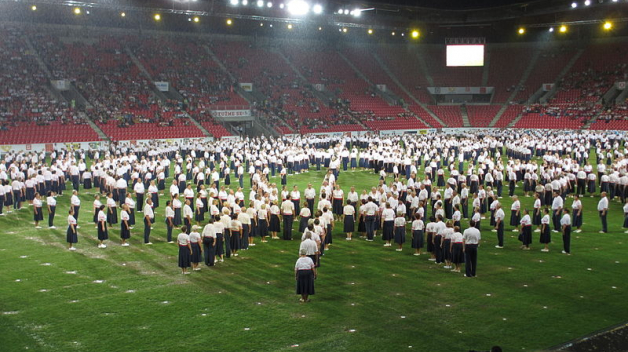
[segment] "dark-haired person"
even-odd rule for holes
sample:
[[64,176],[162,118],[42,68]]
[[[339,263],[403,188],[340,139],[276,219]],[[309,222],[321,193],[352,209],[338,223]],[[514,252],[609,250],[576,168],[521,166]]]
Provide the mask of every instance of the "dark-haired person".
[[144,245],[151,245],[150,236],[152,228],[152,224],[154,223],[154,212],[153,207],[152,198],[147,198],[146,203],[143,210],[144,218]]
[[505,214],[501,206],[501,204],[496,205],[495,218],[495,224],[496,222],[495,229],[497,230],[497,234],[498,244],[494,247],[499,249],[503,248],[504,242],[504,224]]
[[173,243],[172,238],[172,231],[175,225],[174,224],[174,218],[175,214],[173,208],[172,210],[171,201],[167,200],[169,201],[166,201],[165,216],[165,222],[167,229],[167,242],[169,243]]
[[190,274],[187,270],[191,264],[191,256],[192,252],[189,235],[187,234],[187,230],[186,226],[181,226],[181,233],[177,236],[177,241],[179,249],[178,260],[178,265],[181,269],[183,274]]
[[530,250],[530,245],[532,242],[532,221],[528,209],[524,209],[524,215],[520,221],[521,226],[521,230],[522,250]]
[[600,201],[598,203],[597,209],[598,211],[602,226],[602,230],[598,233],[607,233],[607,213],[609,204],[606,192],[602,192]]
[[560,224],[562,229],[563,245],[563,249],[562,253],[565,254],[570,255],[570,248],[571,226],[571,218],[569,214],[569,209],[565,208],[563,211],[563,215],[560,221]]
[[130,227],[129,222],[130,217],[128,213],[128,207],[127,205],[123,203],[121,208],[120,217],[121,223],[120,221],[121,227],[120,232],[121,242],[121,246],[129,246],[129,243],[125,242],[131,237],[130,231]]
[[315,265],[311,258],[307,256],[307,252],[306,249],[300,249],[300,256],[295,264],[296,293],[301,295],[300,302],[309,302],[309,295],[315,295],[314,281],[317,275]]
[[463,236],[463,250],[465,257],[465,277],[476,277],[477,259],[477,250],[479,243],[481,239],[481,234],[479,230],[475,227],[471,226],[464,231]]
[[35,193],[34,195],[33,204],[33,216],[35,224],[35,228],[37,229],[41,229],[42,228],[39,224],[40,221],[43,221],[43,217],[42,204],[41,197],[39,193]]
[[111,192],[110,191],[107,195],[106,205],[107,207],[107,222],[109,226],[111,226],[118,223],[118,216],[116,203]]
[[546,207],[543,212],[544,212],[544,216],[541,220],[541,227],[540,244],[544,244],[544,248],[540,251],[545,252],[549,252],[548,246],[551,241],[550,217],[550,210]]
[[342,211],[343,229],[346,235],[346,240],[352,240],[352,235],[355,230],[355,207],[352,205],[350,200],[347,200],[345,205]]
[[76,225],[76,220],[74,217],[73,211],[71,208],[68,212],[68,216],[67,220],[68,224],[68,228],[66,234],[66,240],[69,246],[68,250],[73,251],[77,250],[74,246],[74,244],[78,242],[77,232]]
[[541,211],[542,203],[539,194],[540,193],[534,193],[533,213],[532,216],[532,224],[538,227],[533,231],[536,232],[541,232],[541,227],[542,209]]
[[243,228],[242,223],[238,219],[238,215],[234,213],[231,217],[230,228],[230,247],[232,255],[235,257],[239,256],[238,252],[241,248]]
[[97,218],[98,224],[97,229],[98,227],[98,235],[97,235],[99,242],[98,248],[105,248],[107,247],[104,241],[108,239],[107,216],[105,213],[105,205],[101,205],[98,211]]
[[206,266],[215,266],[216,246],[216,236],[215,229],[213,223],[213,219],[210,219],[209,223],[203,228],[202,235],[203,248],[204,258],[204,262]]
[[402,247],[406,240],[406,227],[405,212],[399,211],[396,218],[394,220],[394,241],[398,246],[397,251],[402,251]]
[[48,224],[50,229],[57,229],[54,225],[54,219],[56,212],[56,200],[54,191],[48,191],[46,202],[49,216],[48,217]]

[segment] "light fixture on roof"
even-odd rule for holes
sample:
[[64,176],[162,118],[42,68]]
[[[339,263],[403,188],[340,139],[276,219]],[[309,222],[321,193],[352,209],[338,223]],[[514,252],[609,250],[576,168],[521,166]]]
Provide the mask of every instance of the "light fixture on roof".
[[304,15],[308,13],[310,9],[310,5],[306,2],[302,0],[291,0],[287,5],[287,9],[288,11],[291,15],[300,16]]
[[264,1],[262,0],[257,0],[257,7],[261,7],[260,8],[264,6]]
[[373,30],[372,29],[368,29],[367,33],[370,35],[373,34]]
[[549,30],[550,33],[554,32],[554,27],[550,27]]
[[518,29],[518,33],[521,35],[525,34],[525,28],[522,27]]
[[584,3],[585,6],[589,6],[591,3],[591,1],[589,0],[585,0]]
[[312,12],[315,14],[321,14],[323,12],[323,8],[322,5],[318,4],[315,4],[312,8]]
[[234,6],[240,5],[239,4],[239,0],[230,0],[230,4]]
[[242,0],[242,5],[244,6],[248,5],[248,0]]
[[200,22],[200,18],[198,17],[194,17],[193,20],[193,22],[198,23]]
[[267,5],[268,8],[272,8],[273,7],[273,3],[272,2],[268,2]]
[[563,25],[559,28],[559,31],[562,33],[566,33],[567,31],[567,26]]
[[155,14],[154,16],[154,20],[156,21],[160,21],[161,19],[161,15],[159,14]]
[[573,9],[577,8],[578,4],[576,2],[572,2],[571,7],[571,8],[575,8]]
[[75,13],[73,14],[80,15],[82,11],[81,10],[79,7],[75,7],[77,8],[74,8],[73,12]]
[[608,21],[607,21],[603,24],[603,28],[606,30],[608,30],[612,29],[613,25],[612,22]]
[[353,10],[349,13],[355,17],[360,17],[361,15],[361,9],[355,9]]
[[32,11],[36,11],[37,10],[37,6],[36,5],[32,5],[31,8]]
[[226,22],[227,25],[229,26],[233,24],[233,21],[231,19],[227,19]]

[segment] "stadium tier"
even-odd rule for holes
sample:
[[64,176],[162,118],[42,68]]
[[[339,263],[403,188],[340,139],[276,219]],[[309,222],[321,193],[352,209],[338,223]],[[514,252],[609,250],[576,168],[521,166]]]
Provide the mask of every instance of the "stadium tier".
[[[627,46],[622,42],[596,42],[580,47],[565,44],[536,47],[526,44],[487,45],[485,66],[481,67],[448,67],[445,62],[445,47],[430,45],[414,46],[383,44],[360,44],[332,45],[323,42],[299,40],[258,42],[246,37],[199,40],[199,36],[126,33],[104,29],[93,29],[85,36],[72,35],[62,27],[30,28],[26,31],[15,25],[1,25],[0,32],[2,86],[0,100],[1,144],[99,140],[98,128],[111,140],[196,137],[211,136],[218,138],[232,135],[228,123],[214,118],[216,110],[248,110],[278,134],[422,129],[426,128],[467,127],[581,129],[628,129],[626,104],[613,101],[622,91],[611,92],[615,83],[626,79]],[[492,93],[483,95],[479,104],[472,100],[464,107],[458,104],[439,105],[444,100],[428,92],[428,87],[493,87]],[[52,80],[64,80],[70,83],[69,91],[55,89]],[[154,81],[168,82],[168,88],[159,92]],[[241,84],[250,84],[249,90],[237,89]],[[604,95],[610,92],[611,99],[605,102]]]

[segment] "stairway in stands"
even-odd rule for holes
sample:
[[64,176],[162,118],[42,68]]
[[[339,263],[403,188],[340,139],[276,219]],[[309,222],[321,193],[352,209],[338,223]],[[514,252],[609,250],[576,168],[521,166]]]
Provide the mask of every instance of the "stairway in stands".
[[471,126],[468,115],[468,111],[466,105],[465,106],[464,104],[460,106],[461,114],[463,122],[463,126],[466,127],[471,127]]
[[[415,104],[420,106],[424,110],[435,120],[439,123],[444,126],[445,125],[432,111],[428,109],[426,105],[419,101],[399,80],[392,72],[382,59],[373,51],[373,56],[379,64],[382,69],[393,81],[404,93],[412,99]],[[418,116],[417,114],[413,113],[413,117],[414,116],[425,125],[434,128],[438,128],[438,126],[433,126]],[[405,111],[411,112],[406,106]],[[427,78],[433,83],[433,81],[431,81],[431,77]]]
[[[536,64],[540,55],[541,51],[537,50],[534,54],[527,67],[520,79],[518,84],[515,88],[506,102],[500,110],[489,124],[489,127],[494,127],[498,122],[504,113],[508,108],[511,101],[513,101],[519,92],[518,87],[524,86]],[[522,117],[518,116],[517,121]],[[510,123],[508,125],[510,128]]]

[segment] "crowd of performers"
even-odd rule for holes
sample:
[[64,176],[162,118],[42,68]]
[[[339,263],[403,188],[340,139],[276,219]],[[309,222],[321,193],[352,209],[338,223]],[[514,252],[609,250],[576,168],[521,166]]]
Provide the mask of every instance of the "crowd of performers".
[[[506,228],[518,233],[522,250],[529,250],[534,242],[533,233],[538,232],[543,251],[547,253],[554,233],[562,239],[562,253],[571,254],[571,232],[580,232],[583,221],[582,196],[599,197],[597,209],[601,224],[600,232],[608,232],[606,217],[611,201],[623,203],[624,214],[628,216],[628,163],[623,150],[623,136],[607,132],[585,132],[493,131],[460,135],[438,134],[385,137],[366,135],[355,137],[262,138],[208,142],[190,142],[180,145],[157,142],[136,147],[114,146],[107,150],[37,153],[8,153],[0,165],[0,216],[19,210],[25,202],[33,209],[35,227],[40,230],[46,206],[49,228],[54,229],[58,197],[70,192],[67,238],[70,250],[75,250],[80,224],[88,223],[79,214],[88,212],[97,232],[98,248],[106,249],[111,230],[118,232],[121,246],[130,246],[129,239],[137,222],[143,223],[143,244],[151,245],[151,230],[156,226],[166,227],[166,242],[179,245],[179,266],[184,274],[201,269],[201,263],[211,267],[256,245],[272,239],[302,240],[300,252],[317,267],[334,239],[332,234],[342,232],[347,241],[353,240],[355,234],[370,242],[381,236],[385,246],[402,252],[406,241],[410,242],[414,255],[421,256],[426,249],[430,260],[456,272],[466,263],[465,276],[474,277],[481,224],[487,220],[496,235],[496,248],[503,248]],[[343,188],[338,180],[340,173],[365,169],[377,175],[370,189]],[[326,170],[320,185],[303,187],[288,186],[288,175],[303,173],[312,170]],[[93,202],[84,210],[79,192],[94,194]],[[513,198],[508,219],[500,201],[504,195]],[[519,196],[535,198],[531,208],[522,207]],[[463,232],[463,220],[469,220],[469,226]]]

